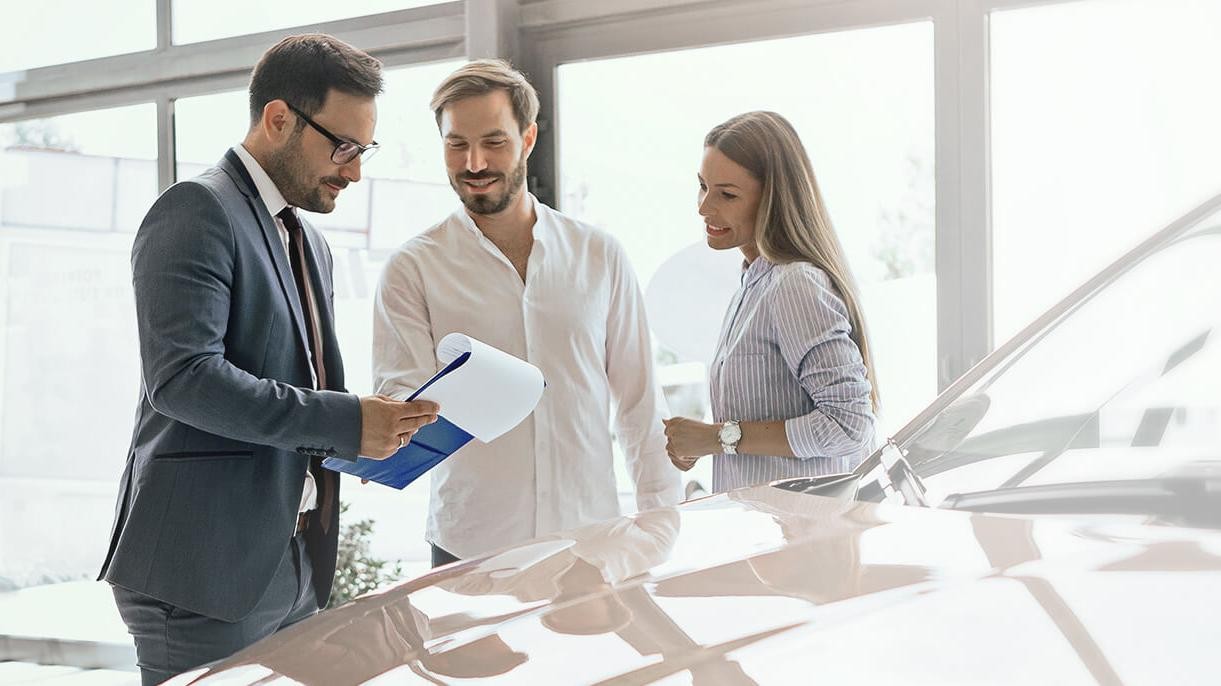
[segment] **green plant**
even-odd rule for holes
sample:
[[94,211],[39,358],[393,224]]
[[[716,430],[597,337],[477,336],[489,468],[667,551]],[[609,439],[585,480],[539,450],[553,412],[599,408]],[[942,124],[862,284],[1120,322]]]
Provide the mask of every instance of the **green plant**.
[[404,573],[400,563],[375,558],[370,555],[370,537],[375,523],[371,518],[344,524],[344,517],[349,507],[347,503],[340,503],[341,520],[336,571],[328,608],[340,606],[361,595],[389,583],[403,579]]

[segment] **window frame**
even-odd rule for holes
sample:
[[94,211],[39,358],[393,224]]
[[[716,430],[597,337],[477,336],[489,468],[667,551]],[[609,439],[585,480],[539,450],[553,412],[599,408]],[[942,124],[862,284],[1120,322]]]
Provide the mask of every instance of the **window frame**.
[[678,3],[640,0],[612,10],[589,0],[537,0],[522,3],[520,62],[544,95],[538,143],[532,156],[531,185],[540,199],[552,204],[558,196],[558,152],[555,132],[560,125],[554,96],[556,68],[564,63],[678,49],[824,33],[930,20],[934,29],[935,225],[935,256],[937,288],[937,388],[942,391],[992,350],[991,304],[991,232],[988,82],[988,15],[994,10],[1037,4],[1018,0],[913,0],[901,3],[884,0],[806,0],[741,0],[732,3],[682,0]]
[[392,68],[466,56],[509,58],[530,75],[542,98],[539,140],[531,161],[531,186],[544,202],[555,203],[559,176],[557,171],[555,73],[561,63],[932,20],[934,29],[934,77],[937,316],[937,386],[942,391],[994,348],[992,329],[992,277],[989,78],[989,16],[993,11],[1076,1],[1072,0],[682,0],[628,0],[610,4],[595,0],[465,0],[185,45],[172,44],[171,0],[148,0],[157,4],[157,48],[149,51],[0,74],[0,123],[149,101],[157,104],[158,180],[161,190],[175,181],[174,103],[177,98],[243,88],[253,64],[266,47],[285,35],[308,30],[331,33],[366,50]]

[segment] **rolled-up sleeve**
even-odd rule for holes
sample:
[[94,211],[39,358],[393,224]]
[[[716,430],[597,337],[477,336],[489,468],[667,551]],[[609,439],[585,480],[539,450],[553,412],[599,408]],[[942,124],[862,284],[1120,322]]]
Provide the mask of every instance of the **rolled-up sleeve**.
[[813,402],[814,410],[804,415],[788,419],[785,423],[786,436],[795,455],[801,459],[820,457],[848,458],[854,462],[872,447],[875,429],[871,398],[871,386],[859,348],[850,336],[851,328],[845,303],[835,291],[825,273],[810,265],[792,265],[779,276],[773,295],[769,300],[779,348],[786,365]]
[[399,251],[388,261],[375,298],[373,318],[373,347],[372,354],[373,386],[375,392],[404,401],[436,371],[437,365],[422,277],[412,256],[407,251]]

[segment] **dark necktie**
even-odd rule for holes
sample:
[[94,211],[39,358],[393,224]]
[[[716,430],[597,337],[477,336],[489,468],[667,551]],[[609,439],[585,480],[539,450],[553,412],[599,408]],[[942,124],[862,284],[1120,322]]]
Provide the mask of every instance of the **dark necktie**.
[[326,376],[323,360],[323,347],[319,322],[316,318],[318,310],[309,276],[308,263],[305,252],[303,229],[291,207],[286,207],[277,215],[283,222],[288,234],[288,251],[295,282],[303,309],[307,328],[307,338],[319,390],[327,388]]
[[[308,269],[308,261],[305,253],[303,228],[291,207],[286,207],[277,215],[283,222],[289,236],[288,249],[291,266],[307,326],[307,336],[318,389],[323,390],[327,387],[325,368],[323,362],[323,349],[320,326],[316,318],[317,309]],[[311,458],[310,471],[314,474],[317,493],[319,522],[324,533],[329,532],[334,516],[335,494],[337,483],[337,472],[321,468],[321,459]]]

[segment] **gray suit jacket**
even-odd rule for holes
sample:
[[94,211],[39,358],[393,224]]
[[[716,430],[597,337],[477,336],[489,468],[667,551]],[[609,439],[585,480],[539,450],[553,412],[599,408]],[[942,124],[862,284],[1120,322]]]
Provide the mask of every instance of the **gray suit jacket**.
[[303,310],[278,230],[240,159],[230,150],[218,165],[194,179],[176,184],[161,195],[144,219],[133,245],[132,262],[142,374],[142,395],[120,490],[110,548],[100,576],[109,582],[205,616],[235,622],[249,614],[269,584],[293,534],[307,466],[314,472],[320,494],[306,534],[319,606],[326,606],[334,574],[338,528],[338,475],[319,466],[322,456],[357,457],[361,432],[359,398],[345,392],[339,347],[334,330],[332,266],[328,245],[318,232],[306,224],[307,254],[318,304],[329,390],[312,390]]

